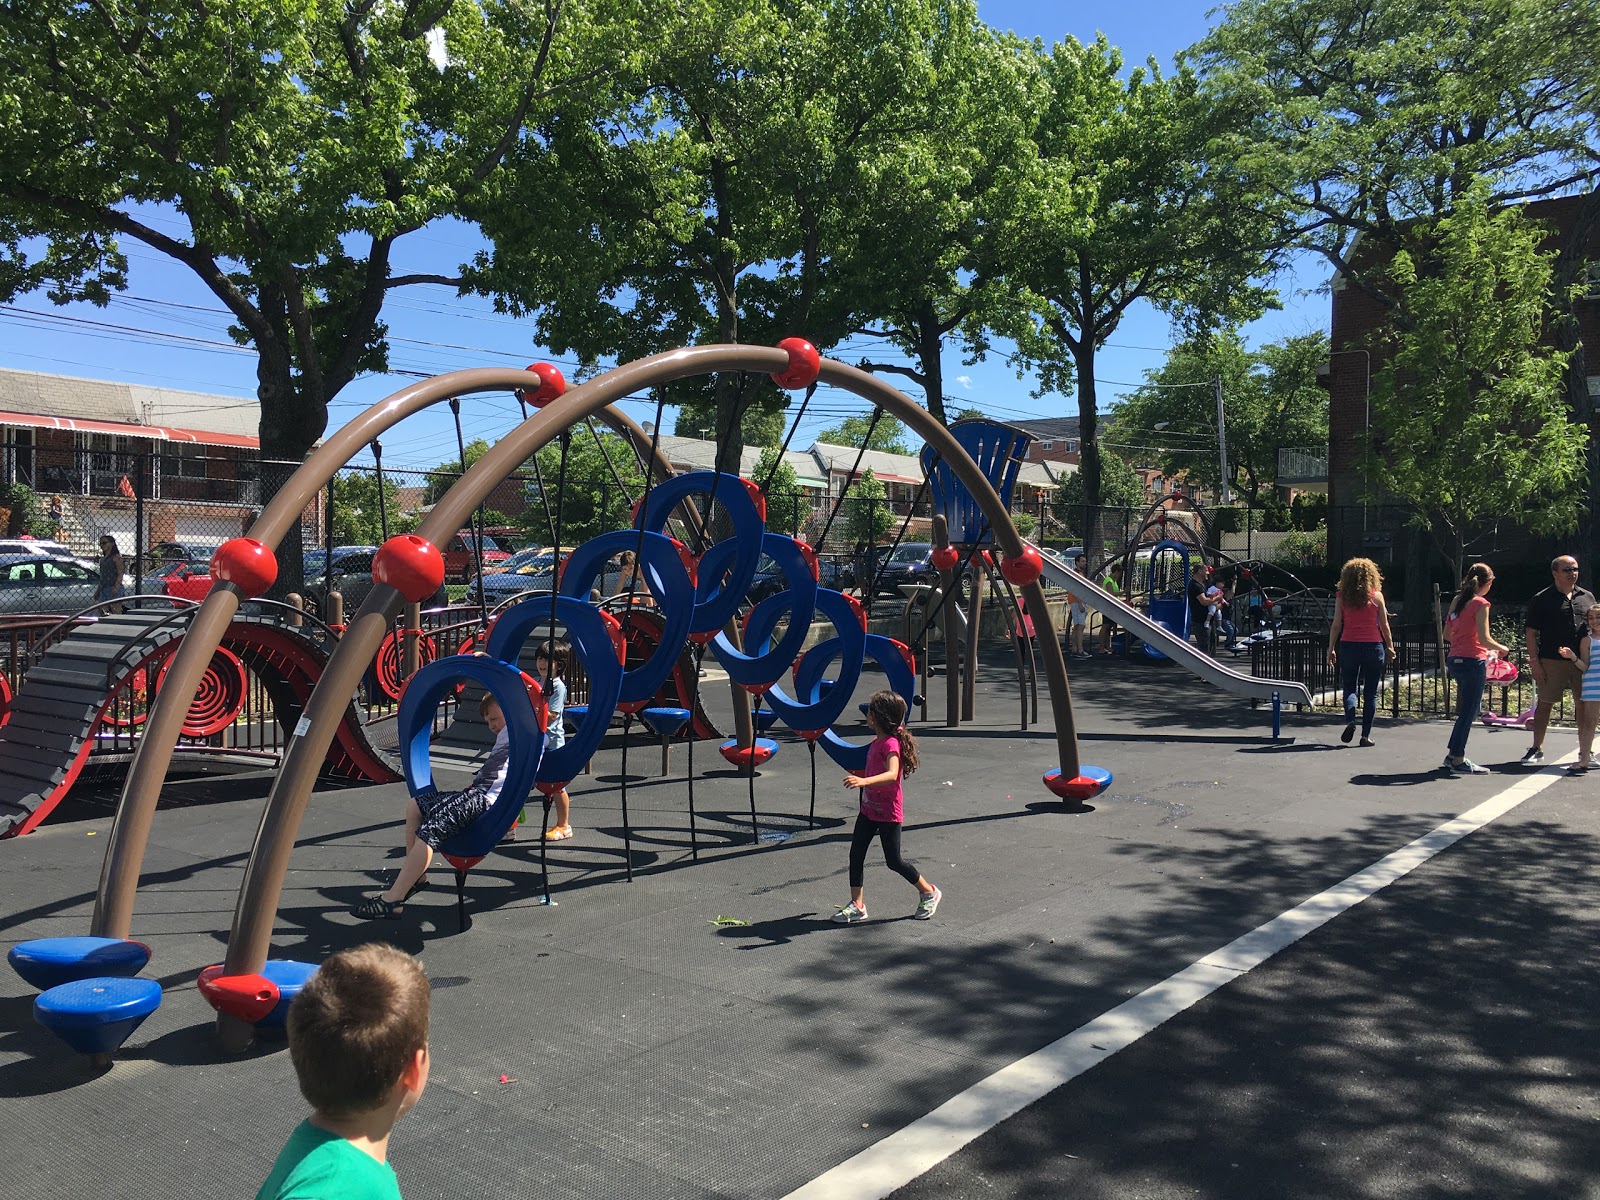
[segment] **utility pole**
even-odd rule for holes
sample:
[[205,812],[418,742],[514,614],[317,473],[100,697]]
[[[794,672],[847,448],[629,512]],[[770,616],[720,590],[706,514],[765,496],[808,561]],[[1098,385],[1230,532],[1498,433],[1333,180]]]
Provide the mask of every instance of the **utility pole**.
[[1221,503],[1231,503],[1230,474],[1227,453],[1222,379],[1219,373],[1215,380],[1215,388],[1219,442],[1221,478]]

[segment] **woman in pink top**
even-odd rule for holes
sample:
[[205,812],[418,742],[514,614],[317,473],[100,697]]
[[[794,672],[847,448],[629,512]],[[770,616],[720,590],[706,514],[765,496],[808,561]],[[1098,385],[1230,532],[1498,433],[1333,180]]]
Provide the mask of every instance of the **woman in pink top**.
[[1502,655],[1509,654],[1509,648],[1495,640],[1490,632],[1488,592],[1494,581],[1493,571],[1485,564],[1477,562],[1469,568],[1448,611],[1446,626],[1448,645],[1447,670],[1457,685],[1457,716],[1441,770],[1454,774],[1487,774],[1488,770],[1465,757],[1468,736],[1477,718],[1486,684],[1487,663],[1490,652]]
[[1341,570],[1329,642],[1328,664],[1339,668],[1346,720],[1341,740],[1348,745],[1355,733],[1358,680],[1363,700],[1362,711],[1361,746],[1372,746],[1371,732],[1385,657],[1393,654],[1393,640],[1381,588],[1383,580],[1376,564],[1368,558],[1352,558]]
[[868,919],[864,904],[864,867],[866,855],[875,835],[882,841],[886,864],[915,886],[921,897],[914,915],[917,919],[931,919],[943,895],[900,855],[900,840],[903,823],[903,804],[901,779],[916,770],[919,761],[915,739],[904,726],[907,705],[895,692],[884,690],[869,697],[866,719],[875,736],[867,751],[865,775],[846,775],[845,786],[861,790],[860,810],[853,835],[849,863],[850,902],[837,910],[832,920],[843,923],[858,923]]

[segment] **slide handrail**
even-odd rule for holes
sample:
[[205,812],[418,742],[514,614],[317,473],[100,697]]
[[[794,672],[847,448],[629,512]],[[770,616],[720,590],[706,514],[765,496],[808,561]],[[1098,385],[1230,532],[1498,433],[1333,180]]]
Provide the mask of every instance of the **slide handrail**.
[[1271,700],[1275,694],[1286,700],[1310,706],[1313,698],[1305,684],[1295,681],[1260,678],[1233,669],[1217,661],[1168,629],[1106,591],[1087,575],[1071,570],[1068,560],[1051,550],[1036,546],[1044,563],[1044,575],[1051,583],[1072,593],[1083,603],[1162,652],[1183,668],[1227,693],[1253,699]]

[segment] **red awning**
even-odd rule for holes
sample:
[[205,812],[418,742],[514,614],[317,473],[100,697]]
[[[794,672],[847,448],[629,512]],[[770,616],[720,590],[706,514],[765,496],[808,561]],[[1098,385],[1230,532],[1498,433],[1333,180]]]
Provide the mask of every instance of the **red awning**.
[[53,429],[74,432],[95,433],[191,444],[259,449],[259,439],[241,435],[75,418],[66,418],[0,411],[0,425]]

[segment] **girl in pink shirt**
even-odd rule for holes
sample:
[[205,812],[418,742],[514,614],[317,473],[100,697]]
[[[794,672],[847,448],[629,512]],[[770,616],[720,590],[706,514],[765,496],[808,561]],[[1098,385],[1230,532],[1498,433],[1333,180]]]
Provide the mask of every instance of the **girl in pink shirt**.
[[919,764],[916,741],[904,726],[907,705],[895,692],[884,690],[873,694],[868,701],[866,719],[875,736],[867,751],[865,775],[846,775],[844,786],[861,790],[860,809],[852,839],[849,863],[850,903],[839,907],[832,920],[842,923],[858,923],[868,919],[864,903],[864,868],[866,855],[874,836],[881,841],[887,865],[916,887],[921,897],[914,916],[922,921],[933,917],[943,894],[900,856],[900,841],[903,824],[902,776],[914,772]]
[[1457,716],[1440,770],[1453,774],[1489,774],[1488,770],[1467,758],[1465,753],[1468,736],[1477,718],[1486,684],[1487,660],[1490,652],[1502,655],[1510,654],[1510,648],[1495,640],[1490,632],[1488,592],[1494,581],[1494,574],[1487,564],[1477,562],[1469,568],[1449,609],[1446,621],[1448,645],[1447,668],[1449,675],[1457,684]]

